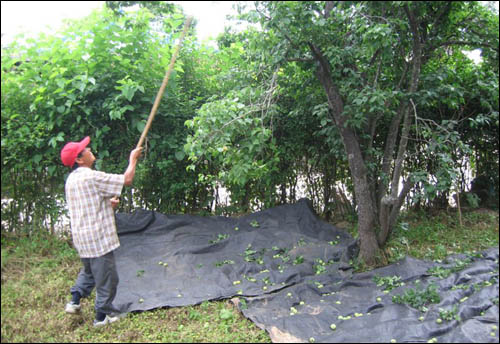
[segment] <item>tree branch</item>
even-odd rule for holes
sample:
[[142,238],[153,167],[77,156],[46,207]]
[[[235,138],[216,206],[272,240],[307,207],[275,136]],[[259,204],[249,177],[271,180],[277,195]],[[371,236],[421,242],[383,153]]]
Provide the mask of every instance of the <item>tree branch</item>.
[[[419,82],[422,52],[421,49],[420,36],[418,30],[418,24],[414,13],[409,9],[408,4],[405,4],[404,9],[409,20],[413,38],[412,74],[409,89],[410,94],[416,92]],[[403,124],[397,157],[396,157],[391,186],[391,194],[393,198],[397,197],[399,185],[399,181],[401,174],[404,157],[406,150],[410,128],[410,113],[409,108],[407,105],[404,110],[404,117]]]
[[313,58],[287,58],[286,61],[291,62],[313,62],[316,60]]
[[334,7],[334,2],[332,1],[326,1],[325,4],[325,9],[324,18],[327,19],[331,16],[330,15],[331,12]]
[[300,51],[301,50],[299,46],[289,37],[287,33],[283,32],[278,26],[271,22],[271,18],[265,15],[264,13],[260,12],[258,8],[256,8],[256,10],[261,16],[267,20],[287,39],[294,48]]

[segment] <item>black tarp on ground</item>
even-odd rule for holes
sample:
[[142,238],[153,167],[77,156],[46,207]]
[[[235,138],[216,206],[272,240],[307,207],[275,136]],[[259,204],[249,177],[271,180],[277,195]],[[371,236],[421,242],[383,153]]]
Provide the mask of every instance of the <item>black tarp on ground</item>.
[[[343,279],[327,274],[306,280],[272,296],[267,295],[246,299],[247,310],[240,304],[244,315],[270,333],[273,342],[287,342],[308,341],[312,337],[317,342],[389,342],[393,340],[400,342],[426,342],[434,338],[439,342],[480,342],[498,342],[498,247],[484,252],[474,257],[462,255],[448,258],[449,264],[441,264],[419,260],[408,257],[395,264]],[[433,285],[440,300],[423,305],[428,309],[419,310],[406,304],[398,304],[393,301],[394,295],[414,295],[410,299],[416,302],[424,296],[415,296],[419,292],[431,296]],[[375,283],[374,276],[390,278],[397,287],[384,294],[386,286]],[[311,281],[319,281],[324,287],[320,290]],[[467,265],[463,270],[452,273],[445,277],[453,269],[463,268],[463,264]],[[329,327],[335,323],[335,331]]]
[[[150,211],[138,211],[132,214],[116,214],[121,246],[115,253],[120,280],[115,303],[122,305],[124,312],[141,311],[166,306],[171,307],[197,304],[207,300],[221,299],[239,296],[242,301],[239,306],[244,315],[269,332],[273,341],[301,341],[350,342],[425,341],[435,338],[441,342],[498,342],[498,329],[493,328],[498,322],[498,248],[473,256],[450,257],[450,262],[441,264],[408,258],[396,264],[361,274],[353,274],[349,261],[356,253],[356,242],[347,233],[319,220],[306,200],[301,200],[297,204],[278,207],[239,218],[207,217],[184,215],[165,215]],[[407,305],[394,303],[391,296],[403,294],[406,289],[424,290],[434,284],[440,299],[439,303],[426,305],[427,309],[424,313]],[[395,288],[384,294],[384,285],[376,286],[373,276],[393,278],[384,280]],[[439,307],[444,310],[442,323],[438,325]],[[329,327],[335,323],[335,331]],[[431,276],[429,268],[436,276]]]
[[[223,217],[206,217],[186,215],[167,215],[143,210],[130,214],[117,214],[117,224],[121,246],[115,253],[120,279],[116,303],[126,304],[125,311],[146,310],[164,306],[179,306],[196,304],[208,300],[227,298],[237,295],[255,296],[270,292],[299,282],[311,272],[314,259],[335,260],[337,268],[345,269],[349,275],[350,267],[348,263],[356,248],[355,241],[346,233],[318,220],[305,200],[293,205],[278,207],[236,219]],[[299,256],[303,256],[303,263],[298,264],[301,260]]]

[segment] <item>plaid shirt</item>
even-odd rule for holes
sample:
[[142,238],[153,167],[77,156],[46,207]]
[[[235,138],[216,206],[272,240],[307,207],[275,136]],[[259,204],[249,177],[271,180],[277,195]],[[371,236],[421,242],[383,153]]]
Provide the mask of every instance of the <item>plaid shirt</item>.
[[116,228],[114,213],[111,205],[110,198],[120,195],[125,179],[124,175],[112,174],[96,171],[86,167],[80,167],[71,173],[68,178],[65,185],[66,200],[68,205],[72,232],[73,242],[81,258],[93,258],[102,256],[120,246]]

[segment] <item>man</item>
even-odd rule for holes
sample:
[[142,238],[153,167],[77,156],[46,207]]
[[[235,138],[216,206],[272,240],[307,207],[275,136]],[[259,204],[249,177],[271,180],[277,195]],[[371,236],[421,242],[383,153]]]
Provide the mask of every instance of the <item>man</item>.
[[72,297],[72,301],[66,305],[65,312],[72,314],[80,312],[80,298],[89,296],[94,287],[96,287],[96,297],[95,304],[96,318],[93,325],[99,327],[118,320],[121,312],[113,304],[119,279],[117,273],[113,251],[120,245],[117,233],[113,208],[119,203],[116,197],[120,195],[123,185],[131,185],[134,178],[137,162],[143,148],[137,148],[131,151],[128,166],[124,174],[110,174],[98,171],[92,169],[95,158],[88,145],[91,138],[87,136],[81,142],[68,142],[61,151],[61,159],[64,165],[74,169],[67,178],[65,186],[66,198],[69,210],[73,242],[80,256],[83,266],[78,276],[75,284],[70,290]]

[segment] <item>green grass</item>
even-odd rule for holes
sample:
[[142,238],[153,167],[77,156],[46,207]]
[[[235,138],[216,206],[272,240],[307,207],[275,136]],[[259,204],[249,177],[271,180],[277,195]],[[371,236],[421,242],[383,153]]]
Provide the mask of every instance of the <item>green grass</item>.
[[403,304],[407,304],[414,308],[426,313],[427,309],[426,306],[432,303],[436,304],[441,301],[438,291],[437,292],[438,287],[435,285],[429,285],[425,290],[409,288],[405,290],[404,294],[400,295],[394,295],[391,300],[395,303]]
[[384,250],[388,263],[392,263],[408,255],[419,259],[434,260],[441,260],[450,254],[475,252],[499,245],[499,223],[498,211],[479,209],[462,213],[462,225],[460,225],[458,213],[442,211],[436,214],[430,215],[422,212],[405,214],[401,217],[393,233]]
[[[2,233],[1,256],[1,310],[1,342],[271,342],[269,335],[243,316],[228,300],[207,302],[194,306],[156,309],[152,311],[130,314],[119,322],[104,328],[94,329],[92,323],[94,316],[93,306],[95,295],[82,300],[82,314],[73,316],[64,313],[64,306],[71,299],[69,291],[82,265],[75,250],[71,247],[69,238],[58,239],[48,234],[41,233],[30,236],[13,236]],[[419,259],[444,259],[448,254],[480,251],[498,244],[498,212],[472,211],[463,214],[463,226],[459,225],[458,214],[442,212],[432,216],[412,213],[402,216],[391,238],[382,252],[387,263],[392,263],[408,254]]]
[[98,329],[93,328],[95,290],[90,297],[81,301],[82,311],[80,315],[69,315],[64,312],[65,305],[71,298],[69,291],[82,265],[76,252],[69,244],[68,239],[59,240],[47,234],[40,234],[33,237],[17,237],[2,235],[2,268],[1,307],[2,311],[1,326],[1,342],[270,342],[269,335],[243,316],[229,300],[206,302],[194,306],[158,309],[151,311],[130,314],[119,322],[107,327]]

